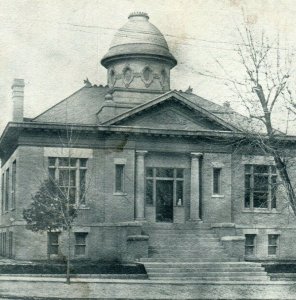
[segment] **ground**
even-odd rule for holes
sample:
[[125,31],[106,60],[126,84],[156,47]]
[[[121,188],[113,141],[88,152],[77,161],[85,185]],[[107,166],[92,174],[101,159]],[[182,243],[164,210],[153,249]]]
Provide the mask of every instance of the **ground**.
[[143,280],[126,280],[94,279],[73,279],[70,285],[65,284],[64,278],[23,278],[9,277],[0,276],[0,299],[32,299],[36,300],[41,299],[135,299],[237,299],[295,299],[296,291],[296,284],[279,283],[263,284],[229,284],[225,283],[213,284],[167,283],[160,282],[150,282]]

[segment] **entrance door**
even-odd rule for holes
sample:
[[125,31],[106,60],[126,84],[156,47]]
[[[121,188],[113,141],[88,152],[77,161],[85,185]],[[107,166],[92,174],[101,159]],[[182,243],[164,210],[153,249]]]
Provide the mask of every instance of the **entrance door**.
[[156,221],[159,222],[173,222],[173,193],[174,195],[173,188],[173,180],[156,180]]

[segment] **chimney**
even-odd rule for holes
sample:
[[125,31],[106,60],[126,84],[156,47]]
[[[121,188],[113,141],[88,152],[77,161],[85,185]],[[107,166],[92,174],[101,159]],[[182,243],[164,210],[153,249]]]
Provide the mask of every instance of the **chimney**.
[[24,80],[22,79],[14,79],[12,86],[12,98],[13,104],[12,121],[15,122],[23,122],[24,108],[24,85],[25,87]]

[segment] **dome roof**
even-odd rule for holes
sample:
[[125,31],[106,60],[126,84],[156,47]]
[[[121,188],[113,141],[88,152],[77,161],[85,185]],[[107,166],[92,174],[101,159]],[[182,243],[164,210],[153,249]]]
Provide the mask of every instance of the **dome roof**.
[[149,18],[147,14],[142,12],[137,12],[129,15],[128,22],[118,30],[113,39],[108,53],[104,56],[101,62],[103,66],[108,67],[109,61],[123,57],[136,55],[155,56],[168,61],[173,67],[178,63],[170,52],[166,41],[162,33],[154,25],[149,22]]

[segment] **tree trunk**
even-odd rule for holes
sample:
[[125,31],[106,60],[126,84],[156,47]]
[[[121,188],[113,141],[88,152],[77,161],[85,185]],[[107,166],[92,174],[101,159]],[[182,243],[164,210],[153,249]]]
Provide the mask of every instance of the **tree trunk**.
[[281,178],[283,182],[284,187],[285,187],[288,199],[293,211],[295,216],[296,216],[296,197],[295,192],[291,183],[290,178],[287,172],[286,165],[277,153],[274,156],[274,160],[276,165],[277,171],[278,169]]
[[66,229],[68,229],[68,247],[67,264],[66,279],[66,283],[69,284],[70,284],[70,262],[71,246],[71,239],[70,241],[71,235],[71,228],[70,226]]

